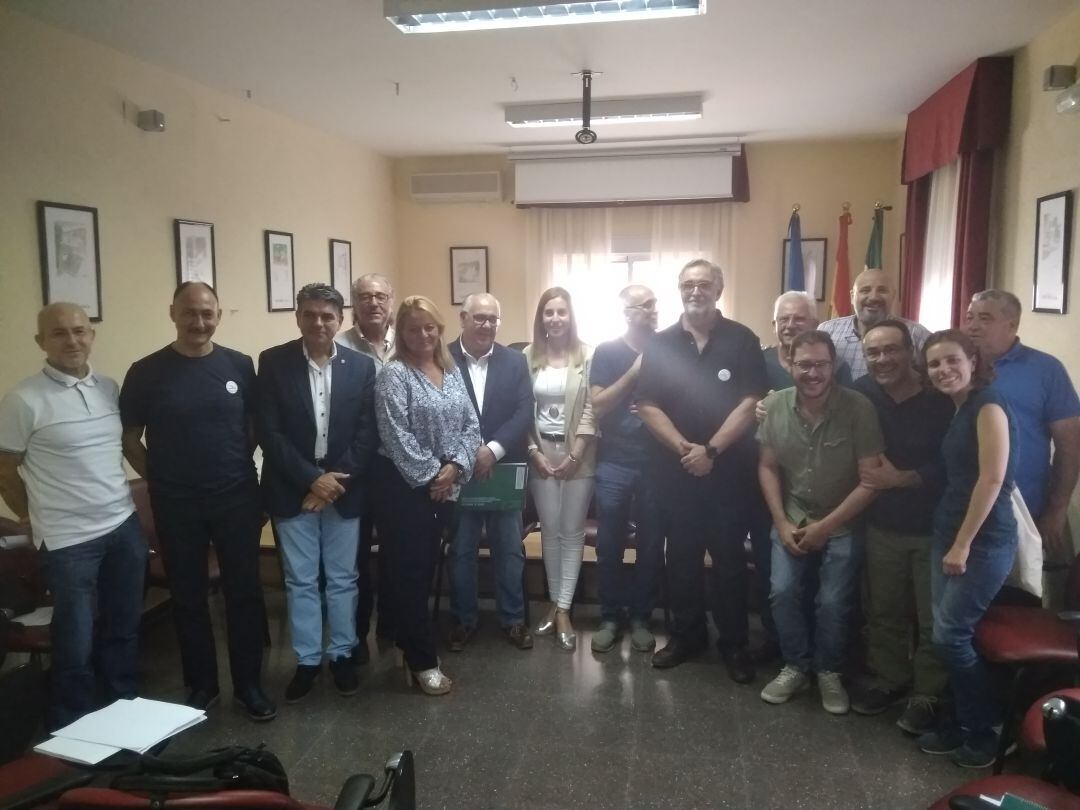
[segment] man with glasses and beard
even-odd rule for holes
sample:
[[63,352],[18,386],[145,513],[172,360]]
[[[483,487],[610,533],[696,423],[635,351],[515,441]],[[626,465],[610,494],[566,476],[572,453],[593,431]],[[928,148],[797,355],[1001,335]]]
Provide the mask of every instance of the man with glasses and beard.
[[[832,714],[845,714],[849,709],[849,699],[841,680],[848,635],[848,623],[859,571],[858,550],[851,523],[875,497],[875,491],[860,482],[860,475],[878,466],[884,445],[873,406],[863,395],[834,384],[835,350],[828,335],[815,329],[797,336],[791,344],[795,387],[772,393],[766,400],[767,417],[758,429],[760,485],[774,523],[770,602],[784,662],[781,672],[760,692],[764,702],[782,704],[809,686],[810,672],[816,673],[823,707]],[[812,562],[818,563],[819,581],[812,636],[802,591]]]
[[831,336],[838,360],[846,363],[850,368],[852,380],[856,380],[866,375],[868,370],[863,350],[862,337],[870,327],[888,318],[895,318],[905,324],[911,336],[917,358],[921,356],[922,347],[930,333],[926,328],[915,322],[891,315],[896,302],[895,290],[888,275],[883,269],[866,268],[857,276],[852,286],[851,297],[854,314],[825,321],[818,328]]

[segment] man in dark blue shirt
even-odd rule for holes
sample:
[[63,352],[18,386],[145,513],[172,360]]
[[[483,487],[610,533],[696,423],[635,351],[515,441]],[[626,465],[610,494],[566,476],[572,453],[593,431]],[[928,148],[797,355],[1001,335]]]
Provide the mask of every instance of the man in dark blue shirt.
[[[868,716],[886,711],[907,692],[911,693],[897,726],[909,733],[919,735],[933,728],[937,706],[945,688],[946,672],[932,644],[931,555],[932,516],[944,489],[944,471],[940,457],[941,443],[956,410],[949,398],[926,385],[915,365],[913,340],[904,321],[889,318],[864,331],[863,349],[869,372],[852,386],[872,401],[885,439],[885,457],[881,466],[866,473],[866,480],[881,491],[866,512],[867,662],[874,679],[853,691],[852,710]],[[915,629],[909,607],[915,603]],[[913,634],[917,639],[913,656],[910,650]]]
[[253,720],[272,720],[277,710],[263,692],[259,681],[266,622],[258,571],[258,554],[263,514],[252,456],[254,445],[251,423],[254,410],[255,374],[252,358],[212,342],[221,314],[215,291],[202,282],[186,282],[177,289],[169,311],[178,335],[173,343],[131,365],[119,397],[125,455],[135,471],[146,478],[172,596],[172,612],[178,637],[189,706],[205,709],[217,702],[219,695],[217,664],[208,603],[208,548],[213,543],[220,564],[234,696]]
[[[589,379],[594,413],[599,419],[601,433],[593,494],[597,512],[597,558],[600,580],[601,625],[590,641],[593,652],[611,651],[619,640],[624,613],[630,619],[632,648],[641,652],[653,651],[656,641],[648,626],[654,607],[658,566],[661,561],[663,539],[653,478],[647,463],[650,436],[637,414],[635,387],[641,365],[641,353],[655,332],[657,322],[656,297],[648,287],[634,284],[619,293],[628,329],[622,337],[596,346],[591,363]],[[623,563],[631,515],[636,519],[636,559],[630,570]]]

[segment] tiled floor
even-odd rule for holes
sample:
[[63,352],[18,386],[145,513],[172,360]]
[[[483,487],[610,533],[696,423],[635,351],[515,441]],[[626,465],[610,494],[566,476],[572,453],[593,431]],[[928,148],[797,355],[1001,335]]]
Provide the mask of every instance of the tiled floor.
[[[784,706],[767,706],[756,694],[773,671],[761,675],[754,686],[738,686],[729,681],[716,653],[666,672],[650,668],[647,656],[632,652],[626,639],[621,649],[599,657],[589,651],[587,631],[596,621],[585,612],[577,618],[580,648],[572,654],[559,650],[550,637],[538,638],[532,652],[514,650],[501,638],[494,615],[485,612],[480,632],[463,654],[443,654],[444,670],[456,681],[452,695],[435,699],[406,688],[390,653],[373,651],[372,662],[362,669],[361,692],[349,699],[336,695],[328,671],[303,703],[287,706],[280,697],[294,667],[282,621],[283,600],[279,590],[268,593],[273,642],[266,661],[266,686],[279,702],[278,719],[256,726],[225,700],[210,712],[208,722],[178,737],[169,752],[190,752],[232,743],[253,745],[263,741],[283,760],[297,798],[331,804],[346,776],[355,772],[380,773],[387,755],[407,747],[415,752],[420,808],[554,809],[693,808],[923,809],[935,796],[975,775],[923,754],[893,724],[894,714],[873,718],[828,716],[811,692]],[[184,698],[171,624],[165,616],[148,630],[145,645],[145,695],[171,700]],[[221,628],[222,605],[215,603],[216,620]]]

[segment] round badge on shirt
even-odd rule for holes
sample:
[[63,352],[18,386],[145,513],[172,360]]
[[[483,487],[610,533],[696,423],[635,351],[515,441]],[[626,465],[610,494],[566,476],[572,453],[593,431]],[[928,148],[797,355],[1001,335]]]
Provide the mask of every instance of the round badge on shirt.
[[228,393],[233,394],[237,393],[238,389],[238,384],[234,381],[230,380],[226,382],[225,387]]
[[718,371],[717,375],[718,379],[722,382],[726,382],[730,380],[732,375],[729,369],[723,368]]

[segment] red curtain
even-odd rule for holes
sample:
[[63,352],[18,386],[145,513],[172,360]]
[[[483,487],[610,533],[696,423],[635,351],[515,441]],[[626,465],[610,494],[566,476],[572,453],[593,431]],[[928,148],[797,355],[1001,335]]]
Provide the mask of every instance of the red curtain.
[[906,220],[906,252],[902,296],[904,316],[913,319],[917,317],[922,291],[922,269],[932,172],[961,158],[953,290],[953,326],[959,326],[972,294],[985,288],[987,274],[988,240],[994,149],[1006,142],[1011,111],[1012,57],[987,57],[979,59],[944,85],[908,116],[901,176],[902,182],[909,186]]

